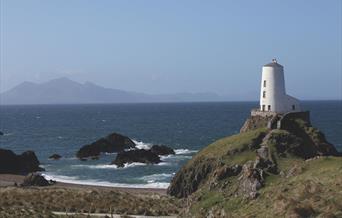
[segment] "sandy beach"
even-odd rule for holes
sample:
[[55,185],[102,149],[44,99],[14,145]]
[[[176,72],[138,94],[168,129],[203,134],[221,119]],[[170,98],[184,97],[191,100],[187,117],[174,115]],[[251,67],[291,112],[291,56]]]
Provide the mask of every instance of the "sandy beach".
[[[145,193],[155,193],[161,195],[166,195],[166,189],[149,188],[145,188],[117,187],[98,186],[94,185],[87,185],[70,183],[58,182],[57,180],[56,184],[43,188],[52,188],[54,187],[59,188],[63,188],[84,189],[91,189],[104,190],[111,191],[109,190],[128,192],[134,194],[134,193],[138,194]],[[15,184],[20,185],[23,181],[25,177],[25,176],[21,175],[9,174],[0,174],[0,187],[16,186],[15,185]]]
[[90,214],[91,217],[104,217],[114,215],[113,217],[120,217],[123,215],[129,215],[129,217],[173,217],[178,214],[181,207],[181,202],[166,194],[166,189],[140,188],[106,187],[102,186],[73,184],[58,182],[49,186],[37,186],[19,187],[26,176],[21,175],[5,174],[0,174],[0,217],[35,217],[39,216],[48,217],[64,216],[68,214],[77,217],[84,217]]

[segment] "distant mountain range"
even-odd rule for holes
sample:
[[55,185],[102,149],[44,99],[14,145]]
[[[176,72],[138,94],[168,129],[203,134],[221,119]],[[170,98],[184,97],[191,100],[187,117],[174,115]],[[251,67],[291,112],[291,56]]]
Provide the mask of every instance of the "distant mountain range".
[[184,93],[172,94],[154,95],[135,92],[125,91],[117,89],[105,88],[90,82],[83,83],[79,83],[64,77],[52,80],[42,83],[24,82],[9,90],[1,94],[0,95],[0,103],[3,104],[73,104],[100,103],[131,103],[154,102],[189,102],[212,101],[221,101],[225,100],[223,97],[213,93]]

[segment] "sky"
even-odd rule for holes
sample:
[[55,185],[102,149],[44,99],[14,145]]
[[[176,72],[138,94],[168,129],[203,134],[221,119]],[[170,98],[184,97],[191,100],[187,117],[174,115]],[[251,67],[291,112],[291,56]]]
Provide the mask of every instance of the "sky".
[[112,1],[108,0],[95,1],[89,0],[1,0],[1,41],[0,92],[7,90],[24,81],[42,82],[61,77],[66,77],[79,82],[89,81],[105,87],[154,94],[189,92],[211,92],[227,96],[234,100],[258,100],[262,66],[275,58],[284,66],[287,92],[301,99],[342,99],[342,0],[280,1],[269,0],[207,1],[175,0],[171,1],[149,0]]

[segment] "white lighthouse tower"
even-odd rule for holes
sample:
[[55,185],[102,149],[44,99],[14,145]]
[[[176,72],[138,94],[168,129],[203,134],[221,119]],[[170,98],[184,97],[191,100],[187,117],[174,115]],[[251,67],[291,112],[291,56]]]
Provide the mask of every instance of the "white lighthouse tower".
[[273,59],[272,62],[263,66],[262,71],[261,89],[260,98],[260,111],[265,112],[267,111],[282,114],[289,112],[297,112],[301,111],[300,105],[297,99],[286,94],[285,86],[284,73],[284,67],[277,63],[276,59]]

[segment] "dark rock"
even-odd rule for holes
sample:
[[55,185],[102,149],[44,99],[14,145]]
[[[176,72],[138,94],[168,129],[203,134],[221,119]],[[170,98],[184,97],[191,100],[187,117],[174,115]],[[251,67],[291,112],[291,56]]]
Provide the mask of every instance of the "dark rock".
[[12,150],[0,149],[0,173],[22,174],[39,171],[44,171],[44,169],[40,167],[39,168],[40,163],[37,158],[34,152],[32,151],[27,151],[17,156],[14,152],[10,151]]
[[253,161],[249,161],[243,165],[242,170],[242,174],[239,178],[239,191],[245,198],[254,199],[259,195],[258,191],[262,186],[263,188],[264,180],[264,172],[262,169],[254,168],[254,164],[255,165]]
[[257,150],[257,155],[262,158],[266,160],[269,159],[269,150],[267,146],[262,146],[258,149]]
[[175,152],[172,148],[171,148],[164,145],[153,145],[151,149],[150,150],[154,153],[158,155],[169,155],[173,154],[174,156]]
[[258,137],[254,138],[250,144],[248,146],[249,149],[253,150],[259,148],[261,143],[262,143],[263,140],[266,135],[265,133],[258,135]]
[[149,150],[139,149],[137,150],[133,150],[125,151],[118,153],[116,159],[111,163],[117,165],[118,167],[122,167],[127,163],[140,162],[138,163],[156,164],[161,162],[161,161],[158,155]]
[[241,166],[236,164],[237,165],[229,166],[225,166],[221,168],[215,172],[215,177],[216,175],[217,180],[221,180],[227,178],[227,177],[236,176],[241,172],[242,168]]
[[255,161],[254,164],[254,168],[262,169],[263,170],[270,173],[275,174],[279,174],[277,165],[272,161],[269,159],[264,159],[258,156],[257,156]]
[[62,156],[58,154],[54,154],[50,156],[49,159],[58,160],[62,157]]
[[125,136],[116,133],[112,133],[104,138],[102,138],[94,142],[94,143],[83,146],[77,153],[76,156],[81,159],[81,158],[85,158],[89,157],[98,156],[102,153],[111,153],[124,151],[124,149],[134,148],[135,144],[132,140]]
[[274,117],[270,116],[266,117],[260,116],[250,116],[245,122],[240,130],[240,133],[242,133],[246,132],[260,128],[267,127],[268,122]]
[[167,193],[178,198],[183,198],[188,196],[197,190],[203,182],[205,182],[208,178],[210,173],[212,173],[217,167],[217,163],[215,159],[209,158],[203,158],[195,159],[191,165],[186,165],[182,167],[180,171],[177,172],[175,176],[172,180],[170,185],[168,188]]
[[312,130],[308,133],[299,129],[295,133],[288,131],[276,132],[272,131],[269,138],[268,137],[267,143],[274,145],[279,156],[286,157],[288,154],[297,156],[306,159],[312,158],[318,156],[332,155],[333,156],[339,156],[339,154],[335,147],[329,143],[325,140],[324,136],[322,136],[320,131],[311,127],[308,127]]
[[4,135],[4,133],[0,131],[0,136]]
[[29,173],[24,179],[23,184],[22,182],[21,186],[46,186],[50,185],[50,182],[46,180],[43,176],[37,173]]
[[300,139],[301,144],[294,149],[294,152],[296,152],[296,155],[302,157],[306,159],[311,158],[318,155],[322,156],[326,155],[339,156],[341,155],[334,146],[327,141],[324,134],[320,130],[315,128],[311,125],[309,112],[299,112],[297,113],[291,113],[287,114],[281,119],[280,126],[282,130],[286,130],[291,134],[293,138],[295,137]]
[[99,158],[99,156],[94,156],[90,158],[93,160],[98,160]]

